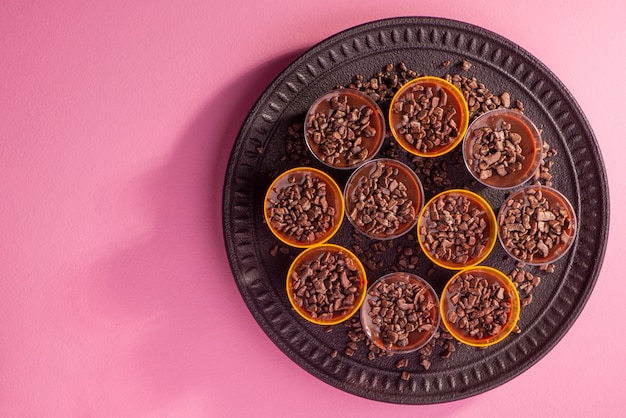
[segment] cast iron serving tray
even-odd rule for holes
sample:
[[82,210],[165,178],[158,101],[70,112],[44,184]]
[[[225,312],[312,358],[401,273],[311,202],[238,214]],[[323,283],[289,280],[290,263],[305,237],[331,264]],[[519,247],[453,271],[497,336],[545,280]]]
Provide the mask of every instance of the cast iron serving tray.
[[[520,47],[498,35],[476,26],[439,18],[407,17],[376,21],[349,29],[328,38],[301,55],[271,83],[249,114],[234,145],[227,170],[223,192],[223,227],[227,252],[236,283],[250,311],[269,338],[294,362],[323,381],[342,390],[362,397],[399,404],[433,404],[465,398],[491,389],[506,382],[529,368],[553,348],[573,324],[590,296],[601,267],[608,235],[609,203],[606,174],[596,139],[583,113],[570,93],[548,68]],[[279,173],[299,164],[286,156],[286,140],[290,126],[303,120],[308,107],[318,97],[337,86],[348,86],[359,73],[367,80],[389,64],[397,65],[401,62],[421,75],[457,74],[475,78],[496,95],[508,91],[512,98],[523,102],[525,112],[543,132],[543,138],[558,153],[552,157],[553,186],[570,199],[579,221],[579,231],[573,247],[567,255],[555,263],[555,271],[549,274],[536,267],[523,268],[541,277],[541,285],[534,289],[532,303],[523,307],[518,325],[521,332],[509,336],[502,342],[483,350],[457,344],[455,352],[447,359],[441,358],[435,348],[428,370],[419,364],[417,353],[403,355],[409,359],[404,380],[395,365],[400,356],[367,358],[368,349],[362,340],[352,356],[346,355],[347,327],[342,323],[330,329],[305,322],[290,306],[285,289],[285,279],[291,261],[301,250],[286,247],[273,237],[263,219],[263,197],[272,180]],[[419,254],[418,266],[411,271],[425,277],[439,293],[454,272],[432,267],[424,254]],[[499,243],[484,263],[510,274],[516,263],[506,256]],[[355,237],[350,223],[344,220],[340,230],[330,242],[353,248]],[[462,165],[449,164],[448,171],[453,187],[462,187],[471,178]],[[392,249],[384,256],[382,269],[367,270],[369,284],[381,276],[399,259]],[[507,193],[475,186],[473,190],[484,196],[497,212]],[[328,171],[342,188],[350,172],[333,170],[323,167],[310,156],[310,165]],[[419,251],[418,245],[408,235],[394,241],[394,245],[414,246]],[[472,64],[468,70],[456,65],[465,59]],[[434,190],[426,192],[426,200],[433,196]]]

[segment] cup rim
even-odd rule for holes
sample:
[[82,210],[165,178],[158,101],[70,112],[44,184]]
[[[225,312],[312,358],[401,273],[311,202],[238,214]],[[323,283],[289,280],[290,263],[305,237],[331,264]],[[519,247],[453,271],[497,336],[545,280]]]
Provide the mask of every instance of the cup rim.
[[[397,238],[404,235],[414,228],[418,221],[419,215],[424,205],[425,195],[423,185],[417,173],[406,164],[399,160],[384,157],[386,158],[376,158],[366,162],[358,167],[349,177],[345,185],[343,194],[345,215],[350,223],[354,228],[358,232],[369,238],[379,240],[388,240]],[[385,236],[381,236],[370,234],[357,225],[350,216],[349,210],[351,203],[347,201],[350,197],[348,193],[348,188],[357,178],[362,176],[363,172],[370,166],[379,162],[388,163],[397,166],[413,179],[417,186],[416,192],[420,200],[419,204],[415,206],[415,220],[403,227],[404,231]]]
[[[288,299],[292,307],[298,314],[302,318],[312,323],[319,325],[335,325],[345,321],[359,311],[365,299],[368,287],[367,275],[364,267],[360,260],[356,255],[346,248],[336,244],[326,243],[322,243],[310,247],[301,252],[292,262],[288,271],[285,284],[286,291]],[[330,250],[331,252],[342,253],[353,260],[358,270],[360,295],[350,310],[339,316],[328,320],[324,320],[313,318],[295,302],[291,286],[293,273],[303,259],[313,253],[326,251]]]
[[[404,84],[394,95],[390,103],[388,114],[389,128],[395,140],[403,149],[411,154],[421,157],[438,157],[448,153],[457,147],[463,140],[469,124],[469,110],[467,102],[462,92],[452,83],[442,78],[435,76],[425,75],[413,79]],[[459,130],[459,134],[453,142],[441,148],[434,152],[429,152],[423,153],[408,145],[400,136],[397,132],[395,126],[392,122],[393,118],[393,106],[404,93],[408,89],[412,86],[424,82],[431,82],[437,84],[446,89],[448,93],[452,95],[459,104],[461,111],[461,117]]]
[[[518,110],[510,108],[497,108],[488,111],[476,117],[468,127],[462,141],[462,150],[463,160],[466,168],[472,177],[484,186],[498,190],[508,190],[516,188],[530,180],[534,175],[544,157],[542,136],[540,131],[531,119],[523,113]],[[481,178],[470,166],[468,161],[469,159],[467,148],[471,139],[472,128],[485,120],[498,114],[509,115],[513,115],[517,118],[531,131],[533,143],[535,150],[533,157],[533,162],[526,175],[521,177],[513,184],[506,186],[498,186],[490,183]]]
[[[281,173],[275,178],[267,189],[264,199],[264,219],[266,224],[275,237],[285,244],[298,248],[308,248],[318,244],[325,243],[333,237],[341,227],[343,221],[345,209],[344,204],[343,193],[336,181],[328,174],[321,170],[311,167],[298,166],[287,170]],[[334,222],[331,228],[325,233],[323,237],[315,241],[308,243],[290,240],[283,234],[272,226],[269,217],[268,211],[270,208],[268,204],[271,195],[279,182],[294,173],[310,173],[324,181],[329,186],[336,198],[337,204]]]
[[[423,207],[418,217],[417,228],[417,239],[422,251],[432,263],[440,267],[452,270],[462,270],[466,268],[476,266],[485,260],[492,252],[498,239],[498,226],[494,211],[490,204],[484,198],[478,194],[469,190],[463,189],[450,189],[439,193],[432,197]],[[482,255],[473,259],[471,263],[466,263],[461,265],[440,260],[434,257],[426,248],[421,236],[420,232],[425,212],[431,204],[441,197],[451,194],[460,194],[464,195],[478,203],[485,213],[490,230],[490,236],[484,251]]]
[[[368,287],[366,296],[360,308],[360,319],[363,330],[372,343],[378,347],[386,351],[398,354],[404,354],[416,351],[422,348],[432,341],[441,323],[440,299],[437,293],[429,282],[417,274],[404,271],[397,271],[388,273],[380,277],[376,280]],[[367,301],[372,298],[369,294],[370,290],[374,289],[382,283],[395,278],[401,280],[405,278],[409,281],[417,282],[425,287],[427,291],[432,297],[436,307],[435,311],[437,317],[435,323],[426,339],[420,344],[407,348],[394,346],[390,347],[381,346],[372,334],[372,330],[367,320],[368,312],[366,312],[368,304]]]
[[[304,141],[308,150],[314,157],[318,161],[328,167],[339,170],[352,170],[359,167],[363,164],[374,159],[381,149],[385,139],[387,127],[383,111],[377,102],[367,94],[359,90],[345,87],[347,88],[338,88],[328,91],[315,99],[308,109],[304,119],[304,123],[302,129]],[[377,142],[371,154],[363,160],[353,165],[342,166],[333,164],[323,161],[313,148],[307,132],[307,123],[309,116],[323,101],[328,100],[332,97],[341,95],[344,91],[350,91],[347,93],[358,97],[363,100],[364,104],[373,108],[376,115],[379,116],[379,120],[381,127],[380,132],[377,132],[375,137]]]
[[[521,308],[521,303],[519,293],[515,285],[509,277],[501,271],[492,267],[481,265],[476,265],[459,271],[452,276],[445,285],[442,293],[440,305],[440,311],[441,321],[448,332],[456,339],[466,345],[477,347],[488,347],[504,340],[513,330],[517,324],[519,319]],[[446,299],[449,286],[459,277],[463,274],[470,273],[476,271],[485,271],[492,275],[509,293],[512,301],[511,312],[506,324],[499,333],[491,337],[478,340],[460,335],[452,325],[448,323],[446,306],[448,306]]]

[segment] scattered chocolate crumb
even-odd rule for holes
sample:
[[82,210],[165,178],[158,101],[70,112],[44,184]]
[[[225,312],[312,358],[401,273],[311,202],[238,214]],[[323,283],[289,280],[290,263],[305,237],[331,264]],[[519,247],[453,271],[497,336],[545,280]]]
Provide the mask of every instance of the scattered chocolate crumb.
[[353,330],[349,330],[347,334],[347,335],[351,342],[357,342],[361,340],[361,336],[356,332]]
[[380,152],[381,156],[394,159],[399,159],[400,153],[399,147],[397,141],[393,140],[388,140],[386,137],[384,144],[388,145],[384,145]]
[[397,253],[399,254],[397,263],[396,265],[398,270],[402,271],[411,270],[415,270],[418,266],[419,259],[417,255],[417,250],[410,246],[397,246]]
[[[385,259],[388,250],[394,246],[394,240],[379,241],[366,240],[370,243],[368,244],[364,241],[367,239],[353,228],[352,235],[354,242],[352,249],[353,253],[359,257],[364,266],[372,272],[376,272],[386,266]],[[396,263],[392,263],[388,268],[393,269]]]
[[296,122],[289,126],[287,130],[287,135],[285,139],[285,149],[286,155],[281,158],[281,161],[288,161],[299,166],[306,166],[311,164],[311,160],[303,135],[303,123]]
[[362,91],[380,103],[380,104],[390,102],[395,93],[399,90],[401,86],[412,79],[418,77],[416,72],[408,69],[405,63],[401,62],[396,66],[396,72],[392,63],[387,65],[380,71],[368,79],[361,74],[357,74],[351,83],[346,87]]
[[532,294],[527,295],[527,296],[522,298],[520,302],[521,307],[523,307],[527,306],[531,303],[533,298]]
[[[523,270],[523,267],[516,267],[509,275],[509,277],[518,290],[520,297],[520,305],[523,307],[528,306],[532,302],[533,298],[532,291],[540,285],[541,281],[541,277],[532,274],[531,272]],[[518,263],[522,265],[524,263]]]
[[511,102],[510,94],[509,93],[505,91],[500,96],[500,100],[502,107],[506,108],[510,108]]
[[405,357],[401,359],[396,362],[395,367],[398,369],[406,368],[407,367],[409,363],[409,359]]
[[[451,188],[452,184],[451,180],[448,177],[448,172],[450,161],[447,159],[431,158],[427,158],[416,156],[411,156],[411,161],[414,170],[421,179],[424,190],[433,194],[439,193],[441,191]],[[459,159],[461,155],[453,151],[449,157],[454,158],[454,155],[458,154]]]
[[504,97],[492,94],[484,84],[479,82],[476,77],[467,77],[457,74],[452,75],[447,74],[444,78],[456,86],[463,94],[468,103],[468,107],[472,118],[481,114],[499,107],[503,107],[503,101],[510,106],[510,97],[507,93]]
[[472,66],[471,62],[470,62],[467,60],[463,60],[459,65],[460,68],[464,71],[465,71],[469,70]]

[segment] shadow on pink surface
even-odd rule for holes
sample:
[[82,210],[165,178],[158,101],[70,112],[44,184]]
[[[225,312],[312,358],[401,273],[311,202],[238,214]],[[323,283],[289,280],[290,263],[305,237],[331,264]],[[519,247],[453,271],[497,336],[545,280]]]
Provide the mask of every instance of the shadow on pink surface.
[[[236,392],[239,385],[245,386],[242,367],[234,363],[250,354],[250,343],[263,339],[264,335],[251,316],[238,292],[229,267],[223,242],[221,197],[225,172],[232,145],[247,114],[268,84],[302,51],[295,51],[265,63],[239,77],[236,83],[219,88],[191,121],[180,139],[167,164],[139,180],[139,193],[144,199],[144,204],[153,217],[153,230],[135,245],[113,254],[93,268],[106,291],[93,297],[105,320],[114,321],[130,340],[126,367],[134,372],[125,374],[137,377],[137,390],[154,399],[156,404],[166,405],[189,401],[190,392],[196,396],[195,402],[204,402],[209,405],[232,400],[227,396],[229,391]],[[271,344],[255,344],[254,355],[285,360]],[[97,285],[95,292],[102,292],[102,287]]]
[[[140,180],[145,203],[153,215],[154,229],[143,241],[104,260],[107,292],[105,311],[134,331],[124,368],[134,371],[123,376],[136,376],[137,381],[131,383],[158,409],[195,413],[223,411],[254,411],[255,405],[272,406],[275,412],[293,410],[311,394],[293,388],[299,378],[310,382],[311,377],[292,362],[271,343],[256,323],[243,302],[229,268],[223,241],[222,220],[222,191],[225,172],[231,149],[242,123],[255,102],[274,78],[303,51],[294,51],[260,65],[237,78],[237,82],[220,88],[192,120],[180,139],[167,164]],[[312,388],[337,399],[357,399],[317,380]],[[459,403],[436,406],[438,415],[454,412]],[[247,396],[246,404],[239,404],[242,391]],[[290,400],[275,394],[292,393]],[[326,407],[329,413],[335,409],[330,404]],[[374,402],[382,408],[389,405]]]

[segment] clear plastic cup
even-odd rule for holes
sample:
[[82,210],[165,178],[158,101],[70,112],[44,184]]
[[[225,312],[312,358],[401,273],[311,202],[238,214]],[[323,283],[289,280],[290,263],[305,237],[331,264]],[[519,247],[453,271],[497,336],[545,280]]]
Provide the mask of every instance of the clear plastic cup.
[[399,161],[385,158],[373,160],[364,164],[354,171],[346,183],[344,195],[346,212],[349,221],[355,229],[369,238],[383,240],[397,238],[414,228],[424,201],[424,192],[421,182],[415,172],[406,165]]
[[[375,345],[384,350],[395,353],[406,353],[415,351],[423,347],[431,341],[439,327],[440,321],[438,296],[430,284],[415,274],[403,272],[395,272],[383,276],[370,286],[360,312],[362,326],[366,334]],[[388,314],[389,310],[395,310],[399,316],[405,317],[406,321],[399,320],[396,324],[392,323],[394,314]]]
[[386,132],[385,118],[378,104],[371,97],[360,91],[346,88],[331,91],[318,98],[310,107],[305,118],[304,129],[305,141],[310,152],[321,162],[330,167],[338,169],[352,169],[375,157],[383,143]]
[[576,215],[570,202],[563,194],[553,188],[545,186],[527,186],[510,196],[503,204],[499,212],[498,221],[498,233],[499,239],[506,252],[516,260],[532,265],[541,265],[554,262],[564,256],[572,246],[575,240],[577,229]]
[[477,117],[469,127],[465,135],[462,148],[465,165],[474,178],[484,185],[497,189],[510,189],[525,183],[533,177],[543,158],[541,136],[539,131],[530,119],[517,110],[501,108],[489,111]]

